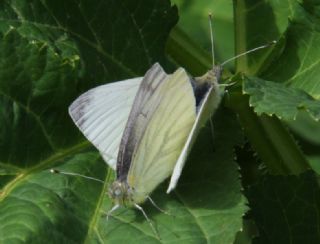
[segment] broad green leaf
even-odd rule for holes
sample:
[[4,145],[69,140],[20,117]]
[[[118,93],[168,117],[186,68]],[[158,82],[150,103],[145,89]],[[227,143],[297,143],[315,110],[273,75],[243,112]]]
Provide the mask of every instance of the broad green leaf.
[[[44,170],[39,167],[39,169],[32,169],[23,171],[12,180],[2,191],[0,206],[0,243],[82,243],[86,236],[91,219],[94,214],[96,206],[96,202],[101,193],[102,185],[94,182],[84,181],[75,177],[68,178],[51,174],[48,170]],[[42,166],[48,166],[52,163],[63,163],[62,170],[74,172],[80,172],[98,177],[103,179],[106,171],[105,167],[97,153],[81,153],[74,155],[66,156],[49,162]]]
[[[78,0],[72,1],[7,0],[0,3],[0,165],[0,242],[7,243],[151,243],[165,243],[172,242],[197,243],[201,242],[232,243],[242,224],[242,216],[246,210],[245,199],[241,193],[239,177],[233,154],[233,147],[241,142],[242,135],[235,118],[228,110],[222,110],[215,121],[214,144],[212,140],[210,127],[203,131],[188,162],[177,190],[171,195],[165,194],[166,184],[161,185],[152,196],[158,205],[173,215],[164,215],[147,202],[142,206],[158,229],[161,240],[157,238],[139,211],[121,209],[107,221],[104,215],[112,207],[106,193],[108,186],[113,179],[113,171],[107,168],[97,152],[76,129],[67,114],[68,107],[72,100],[86,89],[105,82],[118,80],[143,74],[153,62],[158,61],[165,65],[164,47],[169,31],[177,20],[176,9],[166,1],[91,1]],[[54,167],[64,171],[78,173],[104,180],[105,184],[76,177],[51,174],[49,169]],[[226,125],[229,133],[223,132]]]
[[303,0],[302,3],[302,5],[306,11],[307,11],[311,14],[319,18],[320,16],[320,7],[319,0]]
[[57,153],[66,149],[74,144],[77,139],[77,133],[72,123],[67,117],[67,112],[66,108],[75,96],[77,92],[76,85],[78,81],[78,73],[81,69],[80,59],[78,51],[75,46],[67,39],[59,46],[51,46],[44,42],[35,40],[30,40],[21,36],[14,26],[6,32],[0,35],[1,40],[0,45],[0,99],[1,103],[0,110],[1,131],[0,136],[0,162],[9,168],[13,169],[14,165],[20,168],[28,168],[37,164]]
[[70,1],[58,0],[54,1],[50,0],[43,1],[33,0],[26,2],[22,0],[7,0],[0,3],[0,28],[5,31],[13,26],[17,28],[21,34],[31,39],[39,40],[49,43],[54,43],[67,38],[72,38],[79,50],[85,70],[84,69],[85,81],[91,86],[99,82],[113,81],[125,78],[144,74],[147,68],[155,62],[165,63],[163,52],[167,35],[172,26],[177,22],[176,7],[169,7],[169,1],[146,1],[142,0],[133,2],[128,0],[121,3],[114,1],[94,1],[82,0]]
[[295,120],[298,113],[302,110],[306,111],[316,120],[320,120],[320,101],[316,100],[308,94],[302,90],[295,88],[291,88],[286,86],[282,84],[253,77],[245,78],[243,85],[243,93],[251,95],[249,100],[250,106],[254,107],[254,111],[259,115],[263,113],[271,116],[274,115],[281,119],[288,120]]
[[[269,68],[262,76],[266,79],[280,82],[284,82],[292,87],[301,89],[307,92],[315,98],[320,98],[319,72],[320,62],[319,64],[320,49],[319,45],[320,39],[320,20],[317,12],[307,12],[308,9],[304,9],[302,4],[297,10],[294,16],[291,20],[288,28],[285,34],[286,44],[282,54]],[[306,5],[310,10],[311,5]]]
[[246,190],[246,194],[249,200],[249,205],[251,209],[251,216],[254,218],[259,231],[259,236],[252,243],[320,243],[320,234],[318,230],[320,220],[319,216],[320,206],[320,194],[317,176],[312,172],[307,172],[298,176],[272,176],[268,175],[260,179],[258,183],[253,185]]
[[[298,3],[296,0],[283,1],[273,0],[265,1],[267,0],[237,0],[235,6],[235,13],[236,53],[242,53],[255,48],[269,43],[274,40],[278,40],[286,29],[288,24],[288,18],[292,17],[296,10]],[[265,69],[266,64],[272,47],[246,55],[236,60],[237,66],[237,71],[245,72],[248,75],[256,74]]]

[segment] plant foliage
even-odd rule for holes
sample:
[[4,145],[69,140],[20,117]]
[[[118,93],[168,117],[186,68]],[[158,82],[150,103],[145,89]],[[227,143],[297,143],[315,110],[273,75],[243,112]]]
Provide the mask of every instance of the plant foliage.
[[[314,135],[314,131],[320,131],[320,88],[319,84],[320,32],[320,0],[262,1],[243,0],[227,1],[216,0],[210,7],[205,1],[178,2],[183,22],[178,22],[178,8],[167,0],[140,0],[136,1],[86,0],[63,1],[59,0],[2,0],[0,6],[0,243],[244,243],[320,243],[319,190],[318,180],[319,164],[319,135]],[[112,204],[106,193],[109,185],[114,180],[114,172],[105,164],[97,151],[81,134],[68,116],[68,107],[75,98],[88,89],[98,85],[143,75],[153,63],[158,62],[169,72],[180,66],[186,67],[191,76],[203,73],[212,66],[209,52],[204,51],[196,37],[189,38],[186,33],[197,33],[198,24],[190,20],[193,16],[207,16],[196,12],[205,7],[214,11],[225,9],[213,17],[219,37],[216,45],[218,61],[230,54],[243,52],[274,40],[278,42],[263,50],[243,56],[227,66],[221,82],[229,84],[220,108],[213,118],[214,134],[209,124],[203,128],[190,155],[177,189],[170,196],[165,193],[167,181],[160,185],[152,195],[153,200],[170,215],[163,214],[148,202],[142,205],[158,230],[160,238],[154,233],[141,213],[124,207],[107,220],[106,215]],[[50,174],[51,168],[82,174],[103,180],[104,184],[78,177]]]

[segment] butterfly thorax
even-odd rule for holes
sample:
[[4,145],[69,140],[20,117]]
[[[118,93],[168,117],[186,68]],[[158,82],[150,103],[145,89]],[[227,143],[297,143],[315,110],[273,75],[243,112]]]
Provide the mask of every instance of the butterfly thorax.
[[133,191],[125,181],[121,181],[117,180],[112,183],[113,184],[109,187],[108,194],[109,196],[116,205],[126,206],[130,207],[131,206],[135,203],[132,196],[133,196]]

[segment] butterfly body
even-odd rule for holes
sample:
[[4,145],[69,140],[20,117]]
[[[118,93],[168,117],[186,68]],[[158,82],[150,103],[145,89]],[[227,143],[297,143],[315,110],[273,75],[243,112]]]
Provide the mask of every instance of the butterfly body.
[[[196,78],[197,83],[200,84],[204,82],[209,85],[207,92],[207,94],[203,97],[202,101],[203,105],[203,109],[200,105],[198,108],[198,116],[200,117],[199,127],[205,125],[207,121],[211,118],[220,103],[222,95],[221,94],[218,81],[219,82],[221,75],[222,70],[221,66],[214,66],[212,70],[209,70],[205,75]],[[199,111],[201,108],[202,110],[203,111]]]

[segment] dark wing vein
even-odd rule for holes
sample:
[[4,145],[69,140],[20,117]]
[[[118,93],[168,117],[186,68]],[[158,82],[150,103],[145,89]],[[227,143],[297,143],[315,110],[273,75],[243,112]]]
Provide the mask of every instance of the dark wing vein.
[[[159,105],[161,101],[161,97],[153,97],[153,100],[150,99],[158,88],[168,76],[163,70],[161,66],[157,62],[148,70],[142,81],[135,98],[129,116],[120,144],[116,170],[117,174],[117,179],[121,181],[126,180],[133,156],[135,149],[141,140],[145,132],[147,126],[154,113]],[[152,106],[147,106],[145,105],[152,102]]]

